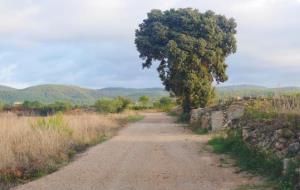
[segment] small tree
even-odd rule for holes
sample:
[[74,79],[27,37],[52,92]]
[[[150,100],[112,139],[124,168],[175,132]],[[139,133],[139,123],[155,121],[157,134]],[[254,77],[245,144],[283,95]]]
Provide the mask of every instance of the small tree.
[[148,14],[148,18],[143,21],[136,32],[136,36],[135,43],[140,54],[140,58],[144,59],[143,68],[148,68],[152,66],[153,61],[158,61],[159,65],[157,69],[160,77],[167,91],[169,91],[180,99],[184,112],[189,113],[191,108],[200,106],[202,107],[206,106],[214,95],[214,89],[212,85],[214,81],[218,82],[223,82],[227,80],[225,58],[236,51],[236,40],[234,35],[236,34],[236,24],[233,18],[229,19],[221,15],[217,15],[211,11],[201,13],[196,9],[187,8],[185,9],[171,9],[163,12],[159,10],[153,10]]
[[98,100],[97,100],[94,105],[97,111],[103,113],[112,113],[116,112],[116,108],[114,104],[112,99],[102,98]]
[[156,102],[155,103],[155,107],[156,107],[162,110],[162,111],[166,111],[166,112],[171,110],[171,109],[175,104],[173,100],[169,97],[165,96],[167,97],[163,97],[161,98]]
[[145,96],[141,96],[139,99],[140,104],[144,107],[146,107],[149,103],[149,97],[144,95]]
[[117,112],[121,112],[128,108],[129,106],[132,102],[132,100],[128,98],[120,96],[118,96],[115,100],[116,104],[118,104],[117,107]]
[[94,106],[98,112],[105,113],[116,113],[124,111],[129,105],[131,102],[131,100],[127,98],[123,97],[118,97],[114,99],[112,99],[104,98],[100,99],[95,102]]

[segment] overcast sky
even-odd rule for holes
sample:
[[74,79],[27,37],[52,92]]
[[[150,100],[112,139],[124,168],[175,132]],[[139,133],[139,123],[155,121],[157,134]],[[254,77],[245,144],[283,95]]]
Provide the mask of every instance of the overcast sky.
[[0,0],[0,84],[21,88],[33,85],[50,83],[61,84],[69,84],[92,88],[113,87],[160,87],[161,83],[156,72],[156,64],[151,70],[142,70],[141,63],[134,44],[134,32],[140,22],[146,17],[146,13],[153,9],[183,8],[188,7],[196,8],[203,12],[209,9],[226,16],[236,18],[237,26],[238,52],[227,59],[229,78],[225,85],[240,84],[254,84],[277,87],[282,86],[300,86],[300,0],[153,0],[149,1],[135,0]]

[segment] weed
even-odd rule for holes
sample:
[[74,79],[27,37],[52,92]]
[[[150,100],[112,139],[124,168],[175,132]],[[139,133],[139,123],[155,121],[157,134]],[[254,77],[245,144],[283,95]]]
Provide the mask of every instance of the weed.
[[236,162],[237,166],[239,166],[242,170],[249,171],[252,173],[267,176],[270,180],[275,181],[279,185],[282,190],[292,190],[294,185],[295,174],[294,170],[296,166],[290,166],[289,172],[286,176],[282,176],[282,161],[276,156],[274,154],[260,151],[257,149],[246,144],[243,140],[241,136],[241,131],[228,131],[226,136],[224,135],[217,136],[211,139],[209,143],[213,148],[213,150],[217,153],[225,154],[229,154]]
[[144,119],[144,116],[140,115],[132,115],[127,117],[127,122],[136,122]]

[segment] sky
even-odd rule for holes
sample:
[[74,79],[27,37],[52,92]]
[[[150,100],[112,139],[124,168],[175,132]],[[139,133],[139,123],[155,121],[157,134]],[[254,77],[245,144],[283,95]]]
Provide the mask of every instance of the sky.
[[262,85],[270,87],[293,86],[300,86],[300,0],[150,0],[146,1],[136,0],[0,0],[0,84],[20,88],[42,84],[66,84],[92,88],[115,87],[132,87],[136,88],[149,87],[162,87],[155,65],[150,69],[143,69],[134,42],[134,33],[140,23],[146,18],[146,14],[152,9],[166,10],[172,8],[184,8],[188,7],[197,8],[202,12],[209,10],[235,19],[238,25],[237,30],[237,52],[227,58],[229,80],[223,85],[251,84]]

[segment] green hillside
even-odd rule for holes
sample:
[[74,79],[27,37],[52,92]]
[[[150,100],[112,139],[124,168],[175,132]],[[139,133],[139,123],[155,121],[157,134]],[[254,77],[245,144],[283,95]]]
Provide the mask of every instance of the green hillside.
[[125,96],[137,100],[141,95],[146,95],[154,99],[159,97],[168,95],[167,92],[160,88],[147,88],[143,89],[123,88],[109,88],[99,89],[99,90],[83,88],[75,86],[63,85],[40,85],[22,89],[16,89],[4,86],[0,86],[0,101],[11,104],[15,102],[22,102],[26,100],[31,101],[38,101],[44,103],[51,103],[57,101],[69,101],[78,104],[92,104],[98,99],[102,97],[108,97]]
[[[33,101],[39,101],[43,103],[51,103],[57,101],[69,101],[78,104],[92,104],[98,99],[102,97],[110,97],[123,96],[128,97],[136,101],[140,96],[144,95],[148,96],[152,99],[156,99],[163,96],[167,96],[168,92],[165,91],[161,88],[143,88],[139,89],[135,88],[114,88],[92,89],[84,88],[76,86],[64,85],[40,85],[22,89],[16,89],[4,86],[0,86],[0,101],[10,104],[16,102],[22,102],[26,100]],[[261,86],[249,85],[237,85],[235,86],[222,86],[216,88],[217,96],[220,97],[232,97],[241,96],[239,97],[248,96],[265,96],[272,95],[276,93],[300,93],[300,87],[269,88]]]

